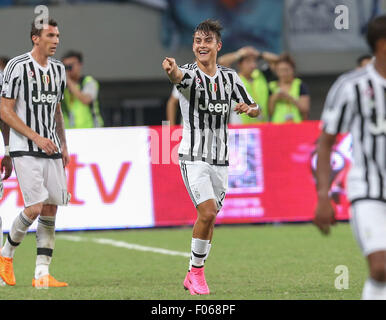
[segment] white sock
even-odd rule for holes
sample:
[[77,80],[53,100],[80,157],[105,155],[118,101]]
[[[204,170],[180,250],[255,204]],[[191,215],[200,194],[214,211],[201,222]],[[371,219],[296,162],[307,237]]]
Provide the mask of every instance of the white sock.
[[371,278],[368,278],[365,283],[362,294],[362,300],[386,300],[386,282],[379,282]]
[[[212,244],[210,242],[208,245],[208,249],[206,250],[208,250],[204,258],[204,263],[205,265],[205,261],[207,260]],[[192,258],[190,258],[189,263],[189,269],[188,269],[190,272],[192,265]]]
[[35,273],[35,280],[45,275],[49,274],[49,266],[51,262],[55,241],[55,217],[45,216],[40,216],[38,221],[38,225],[36,233],[37,247],[37,253]]
[[203,267],[204,263],[204,260],[208,252],[208,248],[209,242],[211,240],[203,240],[195,238],[192,238],[191,247],[191,265],[195,267]]
[[21,243],[27,233],[27,232],[33,221],[26,216],[23,211],[16,217],[13,223],[4,246],[0,254],[4,257],[13,258],[16,247]]

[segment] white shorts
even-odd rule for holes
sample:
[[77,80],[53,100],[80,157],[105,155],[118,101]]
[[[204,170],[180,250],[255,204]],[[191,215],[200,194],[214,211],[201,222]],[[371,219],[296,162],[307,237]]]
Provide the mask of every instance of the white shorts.
[[58,205],[67,205],[70,199],[70,195],[67,191],[67,185],[65,171],[63,167],[62,159],[52,159],[29,156],[13,157],[13,163],[20,188],[23,196],[25,207],[28,207],[38,203]]
[[228,166],[215,166],[202,161],[190,161],[180,160],[179,162],[182,176],[186,187],[191,199],[196,207],[200,204],[210,199],[214,199],[217,204],[218,211],[222,208],[228,185]]
[[386,203],[384,202],[373,200],[361,200],[353,203],[351,207],[351,219],[350,219],[352,230],[364,256],[367,256],[372,253],[379,251],[386,251]]

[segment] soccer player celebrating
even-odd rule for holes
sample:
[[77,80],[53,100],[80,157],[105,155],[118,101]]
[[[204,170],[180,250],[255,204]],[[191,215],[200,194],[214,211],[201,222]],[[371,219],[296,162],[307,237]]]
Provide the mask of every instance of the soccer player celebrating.
[[364,286],[362,294],[362,299],[386,299],[386,151],[386,106],[385,102],[386,74],[386,15],[375,18],[368,24],[367,41],[375,56],[375,60],[363,68],[343,75],[338,79],[329,91],[322,116],[323,131],[319,139],[317,168],[316,172],[318,199],[314,222],[323,233],[329,233],[330,225],[335,222],[335,214],[328,195],[330,175],[330,155],[337,134],[347,132],[352,133],[353,155],[354,160],[348,176],[348,197],[351,203],[352,214],[351,223],[353,231],[364,256],[367,258],[370,274]]
[[204,276],[204,263],[208,256],[210,248],[216,216],[222,206],[227,188],[228,178],[227,166],[229,162],[228,137],[228,124],[230,112],[231,100],[238,102],[234,109],[239,114],[244,113],[252,117],[257,117],[261,110],[254,102],[247,92],[241,80],[235,71],[216,64],[217,55],[222,46],[221,37],[221,26],[218,22],[209,19],[199,24],[196,28],[193,35],[193,52],[196,59],[195,63],[178,67],[174,58],[165,58],[162,65],[171,82],[175,84],[180,93],[180,105],[183,118],[183,137],[178,151],[181,171],[186,188],[197,210],[197,219],[194,225],[191,246],[191,257],[189,270],[183,283],[184,287],[192,294],[209,294],[209,289]]
[[10,128],[10,155],[13,160],[16,174],[23,196],[25,208],[14,220],[5,244],[1,251],[0,260],[0,277],[8,285],[14,286],[16,282],[13,269],[13,259],[16,248],[22,241],[33,221],[39,216],[36,234],[37,242],[37,253],[35,275],[32,281],[32,287],[64,287],[68,284],[58,281],[49,274],[49,267],[52,257],[55,239],[55,219],[58,205],[66,205],[69,199],[64,168],[69,163],[69,157],[66,144],[64,125],[60,102],[63,98],[63,93],[66,83],[65,68],[61,62],[52,58],[56,51],[59,41],[59,34],[57,23],[52,18],[40,29],[33,22],[31,30],[32,51],[10,60],[4,72],[4,76],[0,112],[0,117]]

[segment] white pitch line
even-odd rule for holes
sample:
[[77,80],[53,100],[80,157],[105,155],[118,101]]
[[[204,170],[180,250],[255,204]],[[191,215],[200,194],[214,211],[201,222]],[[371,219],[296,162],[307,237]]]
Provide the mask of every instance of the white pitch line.
[[89,241],[100,244],[105,244],[117,247],[124,248],[132,250],[144,251],[170,255],[188,257],[191,255],[188,253],[176,251],[160,248],[143,246],[141,245],[129,243],[121,241],[117,241],[112,239],[99,238],[89,238],[77,236],[67,235],[59,235],[55,238],[77,242],[81,242],[81,241],[85,242]]

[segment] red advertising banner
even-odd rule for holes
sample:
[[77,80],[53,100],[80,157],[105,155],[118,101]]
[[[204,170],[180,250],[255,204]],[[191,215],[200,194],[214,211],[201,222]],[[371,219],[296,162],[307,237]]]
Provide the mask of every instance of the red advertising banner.
[[[231,126],[229,139],[230,147],[229,187],[222,210],[218,214],[216,223],[248,223],[271,222],[312,221],[316,204],[316,193],[314,177],[314,171],[316,164],[315,148],[320,133],[318,121],[309,121],[301,124],[291,124],[275,125],[271,124],[251,126]],[[157,133],[156,138],[151,144],[151,148],[158,143],[171,143],[166,149],[170,150],[170,163],[165,163],[165,154],[152,154],[153,204],[155,226],[163,226],[193,224],[196,218],[196,211],[185,188],[177,162],[171,160],[176,159],[178,145],[181,138],[181,128],[177,126],[170,129],[163,127],[152,127]],[[345,195],[345,181],[350,162],[351,143],[350,136],[338,138],[332,158],[332,164],[333,172],[331,178],[332,182],[331,195],[336,205],[337,213],[337,219],[346,221],[349,217],[348,210],[348,202]],[[166,135],[170,135],[171,139],[165,139]]]

